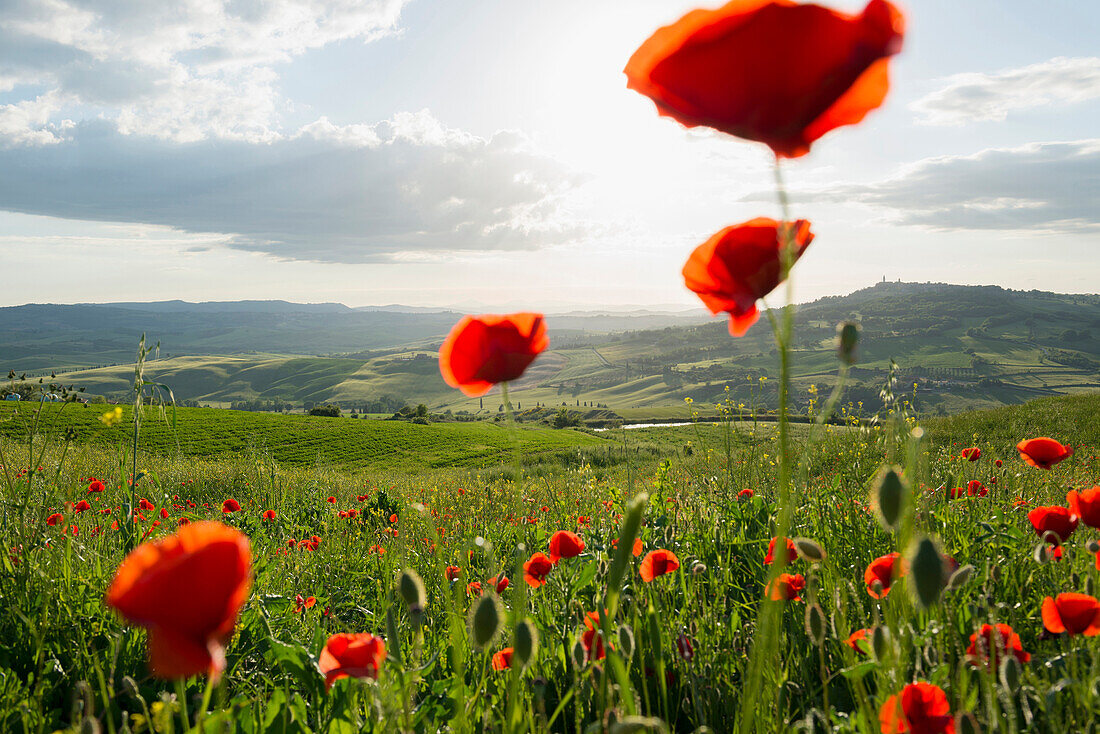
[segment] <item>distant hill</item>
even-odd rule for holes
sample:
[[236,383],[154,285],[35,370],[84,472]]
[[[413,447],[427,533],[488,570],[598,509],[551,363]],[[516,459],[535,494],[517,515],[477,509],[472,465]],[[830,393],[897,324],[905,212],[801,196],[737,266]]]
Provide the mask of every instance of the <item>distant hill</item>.
[[[162,343],[162,359],[149,364],[149,376],[171,385],[179,398],[223,406],[244,401],[335,402],[358,409],[423,402],[433,410],[464,410],[490,416],[500,409],[497,394],[470,400],[443,384],[434,356],[459,313],[355,310],[335,304],[290,304],[282,301],[191,304],[177,301],[154,304],[32,305],[0,309],[0,368],[31,371],[64,370],[58,377],[97,394],[124,399],[132,379],[132,356],[141,332]],[[862,325],[859,362],[852,370],[845,397],[855,411],[874,412],[893,359],[897,390],[909,394],[922,411],[937,413],[1017,403],[1036,397],[1100,389],[1100,296],[1009,290],[998,287],[916,283],[881,283],[842,297],[827,297],[798,307],[793,397],[798,406],[820,405],[836,380],[837,363],[833,343],[837,321],[854,318]],[[766,317],[741,339],[730,338],[724,320],[696,312],[639,312],[585,312],[548,316],[552,350],[542,356],[512,392],[523,409],[568,407],[578,412],[608,409],[627,418],[685,416],[684,397],[703,407],[724,400],[767,408],[775,403],[776,356]],[[81,370],[78,365],[117,365]]]

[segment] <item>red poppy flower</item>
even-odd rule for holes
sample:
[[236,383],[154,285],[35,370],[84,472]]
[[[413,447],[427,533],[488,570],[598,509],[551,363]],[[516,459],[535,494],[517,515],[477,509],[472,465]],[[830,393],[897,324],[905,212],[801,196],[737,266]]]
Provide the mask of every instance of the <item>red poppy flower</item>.
[[516,313],[507,315],[464,316],[455,326],[442,344],[439,354],[440,371],[445,382],[472,397],[484,395],[495,384],[518,379],[530,364],[549,344],[543,315],[534,313]]
[[1003,461],[1001,459],[997,459],[994,461],[994,465],[999,468],[1003,465]]
[[1046,597],[1042,603],[1041,614],[1044,626],[1051,633],[1083,634],[1090,637],[1100,634],[1100,601],[1089,595],[1078,593],[1061,593],[1056,598]]
[[182,526],[191,524],[191,520],[185,517],[180,517],[177,522],[177,526]]
[[152,511],[156,509],[155,505],[151,502],[144,498],[139,499],[139,506],[140,510],[145,511]]
[[467,595],[476,597],[480,597],[482,590],[482,586],[481,582],[477,581],[473,581],[468,583],[466,589]]
[[861,654],[866,654],[870,642],[869,638],[872,632],[871,628],[866,628],[855,631],[844,641],[851,649]]
[[982,484],[980,480],[975,479],[969,481],[967,485],[967,495],[970,496],[983,497],[987,496],[989,491],[987,487]]
[[231,498],[223,501],[222,506],[222,512],[226,514],[237,512],[241,510],[241,506],[237,500]]
[[88,493],[99,493],[105,491],[106,488],[104,483],[101,481],[92,479],[90,483],[87,490]]
[[1090,527],[1100,528],[1100,485],[1079,491],[1071,490],[1067,495],[1067,503],[1073,514]]
[[1040,537],[1047,532],[1053,532],[1064,542],[1075,530],[1078,524],[1078,517],[1068,508],[1057,506],[1041,506],[1035,508],[1028,513],[1028,518],[1036,532]]
[[495,576],[487,580],[486,583],[494,587],[497,593],[499,594],[506,590],[510,584],[510,580],[505,576],[501,575],[499,576]]
[[920,682],[906,685],[899,695],[889,696],[881,708],[879,714],[882,734],[954,734],[956,730],[945,692],[939,687],[929,683]]
[[90,503],[85,500],[81,500],[73,506],[73,510],[78,514],[91,509]]
[[737,495],[737,499],[750,499],[755,496],[755,492],[752,488],[747,488],[739,491]]
[[544,584],[554,565],[550,558],[541,552],[537,552],[532,555],[528,561],[524,563],[524,578],[528,585],[536,588]]
[[[894,578],[895,563],[900,566],[897,577],[905,576],[906,571],[905,564],[901,561],[899,553],[895,552],[878,558],[872,561],[865,570],[864,579],[869,594],[875,598],[884,598],[888,593]],[[876,590],[876,582],[881,585],[881,592]]]
[[55,526],[63,522],[64,519],[62,514],[58,513],[53,513],[47,517],[46,522],[47,526]]
[[633,55],[624,69],[630,88],[653,99],[660,114],[671,117],[688,127],[707,126],[739,137],[765,143],[780,157],[796,157],[806,154],[815,140],[836,127],[858,123],[869,111],[880,106],[888,90],[887,57],[900,52],[905,22],[897,9],[883,0],[872,0],[860,15],[852,16],[813,4],[798,4],[789,0],[735,0],[716,10],[693,10],[671,25],[658,29]]
[[981,455],[981,449],[977,447],[973,447],[964,449],[963,449],[960,455],[964,458],[971,462],[977,461]]
[[804,578],[801,574],[794,574],[782,573],[774,580],[774,584],[769,584],[768,595],[770,599],[777,600],[802,601],[801,592],[806,588],[806,582]]
[[496,671],[501,671],[509,669],[512,657],[514,652],[512,647],[507,647],[495,653],[492,658],[492,668]]
[[551,561],[556,564],[562,558],[570,558],[579,555],[585,548],[585,543],[577,534],[570,531],[557,531],[552,536],[549,543],[549,548]]
[[1056,440],[1046,437],[1040,437],[1021,441],[1016,445],[1022,459],[1031,466],[1048,470],[1065,459],[1073,455],[1072,447],[1063,445]]
[[[797,552],[792,539],[786,537],[787,557],[786,563],[791,565],[797,558]],[[765,564],[770,565],[774,562],[774,552],[777,538],[773,537],[770,541],[767,553],[764,560]]]
[[446,568],[445,574],[448,581],[452,582],[458,579],[461,574],[461,568],[457,566],[452,565],[448,565]]
[[603,659],[606,657],[602,633],[597,628],[589,628],[582,635],[582,643],[586,651],[587,659],[591,661]]
[[272,520],[276,519],[276,514],[274,510],[268,509],[262,515],[263,520]]
[[972,634],[970,638],[970,644],[966,652],[966,659],[969,664],[976,667],[985,665],[991,670],[998,670],[999,662],[1002,656],[1007,654],[1015,657],[1021,664],[1030,661],[1030,654],[1024,651],[1018,634],[1008,624],[983,624],[978,633]]
[[640,575],[643,581],[652,582],[655,578],[674,571],[680,568],[680,562],[672,551],[664,549],[657,549],[646,555],[640,566]]
[[[715,234],[691,253],[682,271],[686,286],[698,295],[708,309],[715,315],[724,311],[730,314],[729,330],[732,336],[743,336],[759,317],[756,302],[769,293],[781,282],[781,254],[786,244],[786,236],[781,236],[780,223],[773,219],[762,217],[727,227]],[[808,220],[799,220],[789,225],[795,246],[794,259],[798,259],[813,239]]]
[[318,661],[318,667],[325,678],[327,691],[337,679],[348,677],[377,679],[386,656],[386,649],[384,640],[369,633],[340,633],[330,637],[321,652]]
[[216,677],[224,668],[224,648],[232,635],[238,612],[249,593],[251,553],[247,536],[234,529],[216,522],[201,522],[182,526],[173,534],[157,541],[140,545],[123,560],[106,595],[106,603],[132,623],[148,628],[149,652],[152,672],[162,678],[177,678],[206,673]]

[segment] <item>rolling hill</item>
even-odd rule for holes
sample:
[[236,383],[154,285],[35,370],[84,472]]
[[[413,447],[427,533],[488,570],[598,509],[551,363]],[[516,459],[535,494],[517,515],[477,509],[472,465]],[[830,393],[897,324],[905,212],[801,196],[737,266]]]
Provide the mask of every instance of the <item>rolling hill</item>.
[[[64,369],[91,354],[117,356],[125,345],[131,353],[141,329],[160,340],[166,355],[148,364],[147,376],[170,385],[178,397],[220,407],[247,400],[287,401],[294,404],[336,402],[349,409],[368,410],[385,397],[386,404],[425,403],[434,411],[467,411],[489,417],[500,411],[498,394],[470,400],[443,384],[434,358],[439,342],[458,316],[453,313],[407,313],[351,310],[337,304],[300,305],[277,302],[202,305],[170,303],[99,306],[27,306],[0,310],[0,367],[47,362],[42,368]],[[833,344],[837,321],[852,319],[861,323],[860,361],[852,370],[844,399],[873,413],[894,361],[897,390],[912,394],[921,411],[940,413],[1018,403],[1037,397],[1100,389],[1100,296],[1013,291],[997,287],[906,283],[880,283],[847,296],[823,298],[798,308],[794,365],[796,403],[807,407],[815,385],[819,398],[835,384],[837,365]],[[738,404],[775,405],[776,358],[766,318],[741,339],[730,338],[723,319],[702,320],[695,311],[681,314],[572,314],[549,317],[552,344],[511,392],[519,408],[565,405],[577,411],[603,406],[628,419],[685,416],[684,397],[705,405],[729,398]],[[132,365],[124,364],[66,371],[58,378],[94,393],[124,400],[134,375]],[[26,319],[39,314],[44,320],[30,325]]]

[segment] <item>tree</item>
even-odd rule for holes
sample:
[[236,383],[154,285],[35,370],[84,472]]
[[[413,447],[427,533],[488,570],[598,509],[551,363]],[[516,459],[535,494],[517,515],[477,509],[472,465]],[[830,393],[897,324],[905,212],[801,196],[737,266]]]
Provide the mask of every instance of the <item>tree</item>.
[[428,415],[428,409],[426,405],[422,403],[417,405],[415,415],[420,418],[426,418]]
[[324,404],[324,405],[312,407],[307,413],[312,416],[329,417],[340,417],[341,413],[341,410],[339,406],[335,404]]

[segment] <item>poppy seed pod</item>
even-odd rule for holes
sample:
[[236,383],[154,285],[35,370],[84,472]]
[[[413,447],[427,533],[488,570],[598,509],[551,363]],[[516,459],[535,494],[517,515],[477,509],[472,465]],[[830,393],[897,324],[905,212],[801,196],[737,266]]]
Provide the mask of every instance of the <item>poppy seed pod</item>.
[[926,537],[919,540],[916,544],[911,555],[909,576],[911,589],[916,599],[922,607],[927,608],[937,602],[945,584],[943,563],[943,557],[932,540]]
[[1053,554],[1050,549],[1049,546],[1041,542],[1036,545],[1033,551],[1033,559],[1040,564],[1044,564],[1053,560]]
[[492,642],[500,631],[503,615],[499,600],[494,594],[485,594],[474,604],[471,610],[469,627],[471,641],[475,650],[482,650]]
[[577,638],[574,643],[571,650],[573,663],[575,668],[583,668],[587,664],[588,656],[587,650],[583,642],[580,638]]
[[857,361],[857,349],[861,328],[857,322],[845,321],[837,325],[836,347],[839,360],[845,364],[851,366]]
[[98,734],[102,731],[98,721],[90,716],[86,716],[81,720],[80,734]]
[[825,634],[825,614],[819,605],[815,603],[807,606],[805,617],[805,627],[807,634],[814,643],[819,646],[823,645]]
[[419,574],[414,569],[406,569],[401,572],[398,582],[398,592],[409,608],[418,607],[422,610],[426,605],[426,593],[423,581]]
[[517,626],[515,630],[515,639],[513,659],[518,662],[521,668],[526,667],[537,653],[539,639],[537,629],[529,619],[524,619]]
[[122,677],[122,685],[123,689],[129,697],[137,699],[141,697],[140,692],[135,680],[131,676],[127,675]]
[[631,659],[635,646],[635,640],[632,628],[628,625],[621,625],[617,631],[617,635],[621,652],[624,658],[627,660]]
[[692,565],[691,572],[692,576],[700,576],[706,573],[708,569],[706,565],[700,562],[696,562]]
[[1094,555],[1100,553],[1100,543],[1094,539],[1090,539],[1086,544],[1086,549]]
[[794,538],[792,542],[799,557],[808,562],[813,563],[821,563],[826,557],[826,553],[820,544],[813,540],[806,538]]
[[901,467],[887,466],[881,469],[874,482],[872,496],[872,502],[880,522],[885,530],[892,530],[896,528],[901,516],[904,503],[904,498],[908,488],[903,477]]

